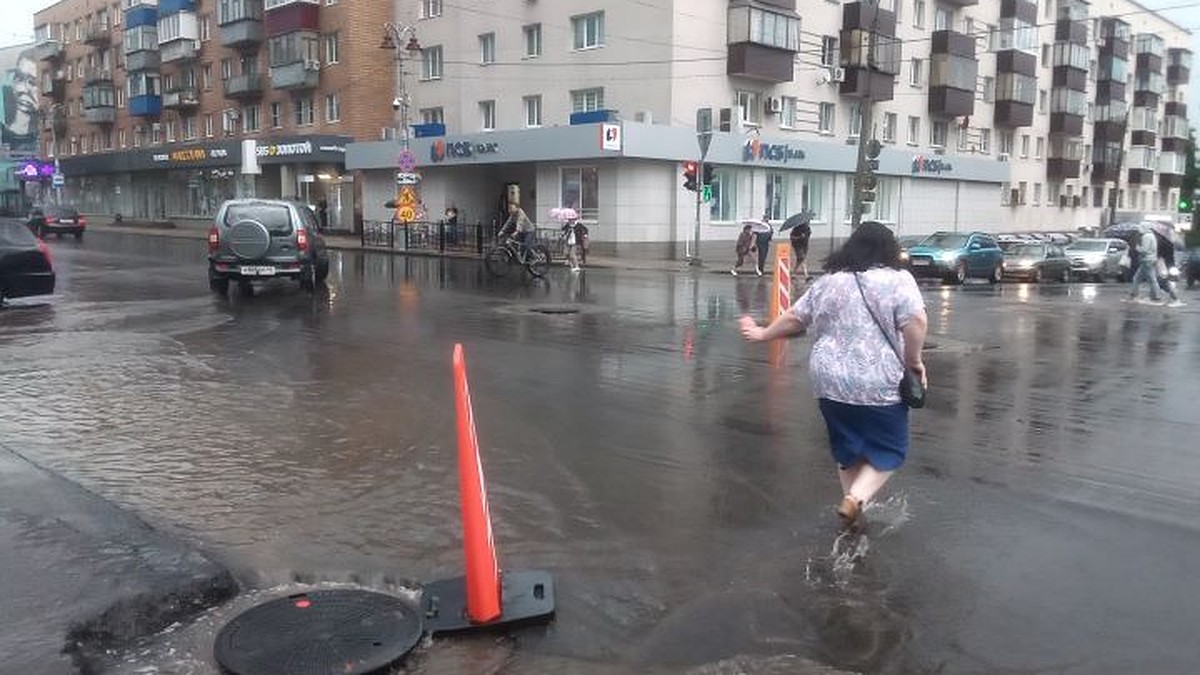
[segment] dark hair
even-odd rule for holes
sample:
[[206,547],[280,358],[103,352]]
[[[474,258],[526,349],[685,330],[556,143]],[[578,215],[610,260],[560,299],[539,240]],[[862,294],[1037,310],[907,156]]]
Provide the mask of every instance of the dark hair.
[[889,228],[881,223],[873,221],[867,221],[860,224],[841,248],[831,254],[826,260],[824,265],[826,272],[857,272],[880,266],[890,267],[894,269],[901,269],[900,249],[897,239]]

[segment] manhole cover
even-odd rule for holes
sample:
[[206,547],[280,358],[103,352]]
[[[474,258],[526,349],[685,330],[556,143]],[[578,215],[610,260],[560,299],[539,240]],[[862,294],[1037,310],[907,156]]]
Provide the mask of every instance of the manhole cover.
[[214,655],[219,664],[234,675],[326,675],[330,673],[361,674],[374,672],[397,662],[416,646],[423,632],[421,620],[416,608],[402,599],[380,593],[352,590],[332,590],[297,594],[258,605],[237,616],[222,629],[215,640]]
[[540,306],[529,309],[531,312],[536,313],[550,315],[562,315],[577,314],[581,311],[578,307],[566,306]]

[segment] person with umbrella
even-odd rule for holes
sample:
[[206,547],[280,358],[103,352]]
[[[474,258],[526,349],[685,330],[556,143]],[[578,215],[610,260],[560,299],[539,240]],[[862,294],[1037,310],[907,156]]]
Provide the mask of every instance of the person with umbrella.
[[791,274],[795,277],[801,270],[806,281],[811,279],[806,262],[810,238],[812,233],[810,222],[814,214],[810,211],[804,211],[787,218],[780,228],[781,232],[790,231],[790,241],[793,258]]
[[1174,284],[1170,277],[1170,270],[1176,265],[1175,254],[1176,247],[1182,247],[1183,242],[1171,226],[1162,223],[1152,222],[1149,229],[1156,239],[1157,258],[1155,262],[1155,273],[1158,287],[1166,293],[1170,299],[1168,307],[1179,307],[1184,305],[1177,295]]
[[1149,228],[1144,228],[1137,240],[1137,262],[1128,301],[1133,302],[1139,301],[1139,293],[1142,285],[1147,284],[1150,289],[1150,300],[1155,303],[1159,303],[1159,290],[1156,275],[1156,270],[1158,253],[1157,246],[1157,238]]

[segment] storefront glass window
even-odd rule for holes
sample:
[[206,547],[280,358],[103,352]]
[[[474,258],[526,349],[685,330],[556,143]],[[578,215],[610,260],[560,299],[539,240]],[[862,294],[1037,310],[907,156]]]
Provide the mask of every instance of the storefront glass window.
[[767,212],[770,219],[775,220],[780,220],[788,217],[788,195],[790,184],[789,175],[784,173],[768,173],[766,193]]
[[736,170],[719,168],[714,171],[712,187],[712,200],[710,204],[710,220],[730,222],[737,220],[737,199],[739,187],[738,182],[739,174]]
[[598,171],[595,167],[563,168],[561,175],[561,199],[560,206],[575,209],[579,212],[583,220],[596,221],[598,217],[599,204],[598,183]]
[[828,197],[830,182],[829,176],[820,174],[809,174],[801,177],[800,200],[800,210],[814,212],[813,222],[828,222],[830,217],[827,209],[830,205]]

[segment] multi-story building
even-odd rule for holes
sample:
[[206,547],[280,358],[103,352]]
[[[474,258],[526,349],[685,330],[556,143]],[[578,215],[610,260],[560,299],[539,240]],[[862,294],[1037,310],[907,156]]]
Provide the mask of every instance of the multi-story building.
[[[715,130],[706,160],[716,166],[712,200],[701,209],[704,238],[733,238],[741,219],[814,211],[816,236],[847,234],[862,131],[880,140],[877,197],[866,216],[892,223],[901,231],[1070,229],[1103,223],[1110,194],[1121,210],[1171,211],[1183,173],[1181,145],[1187,127],[1183,88],[1190,76],[1189,31],[1128,0],[891,0],[797,5],[796,0],[732,0],[718,3],[497,0],[484,6],[428,0],[398,0],[396,21],[412,27],[423,48],[403,71],[416,123],[411,146],[421,166],[424,205],[434,213],[452,204],[469,218],[489,218],[505,200],[518,197],[528,213],[544,220],[549,207],[574,206],[595,222],[592,239],[603,242],[678,242],[690,238],[696,197],[682,188],[681,162],[699,159],[695,122],[697,108],[713,108]],[[347,165],[365,171],[365,215],[370,220],[390,217],[383,205],[393,194],[397,141],[352,144]],[[873,105],[869,125],[863,116],[868,95]]]
[[35,15],[35,55],[40,64],[41,154],[56,161],[67,184],[60,195],[85,211],[139,218],[201,219],[211,216],[222,200],[236,194],[245,140],[254,140],[261,173],[252,182],[257,195],[327,201],[332,226],[351,227],[357,187],[343,165],[347,143],[380,137],[381,130],[393,128],[392,92],[382,90],[375,79],[393,69],[393,52],[380,49],[378,31],[359,31],[358,25],[380,26],[392,18],[391,0],[64,0]]

